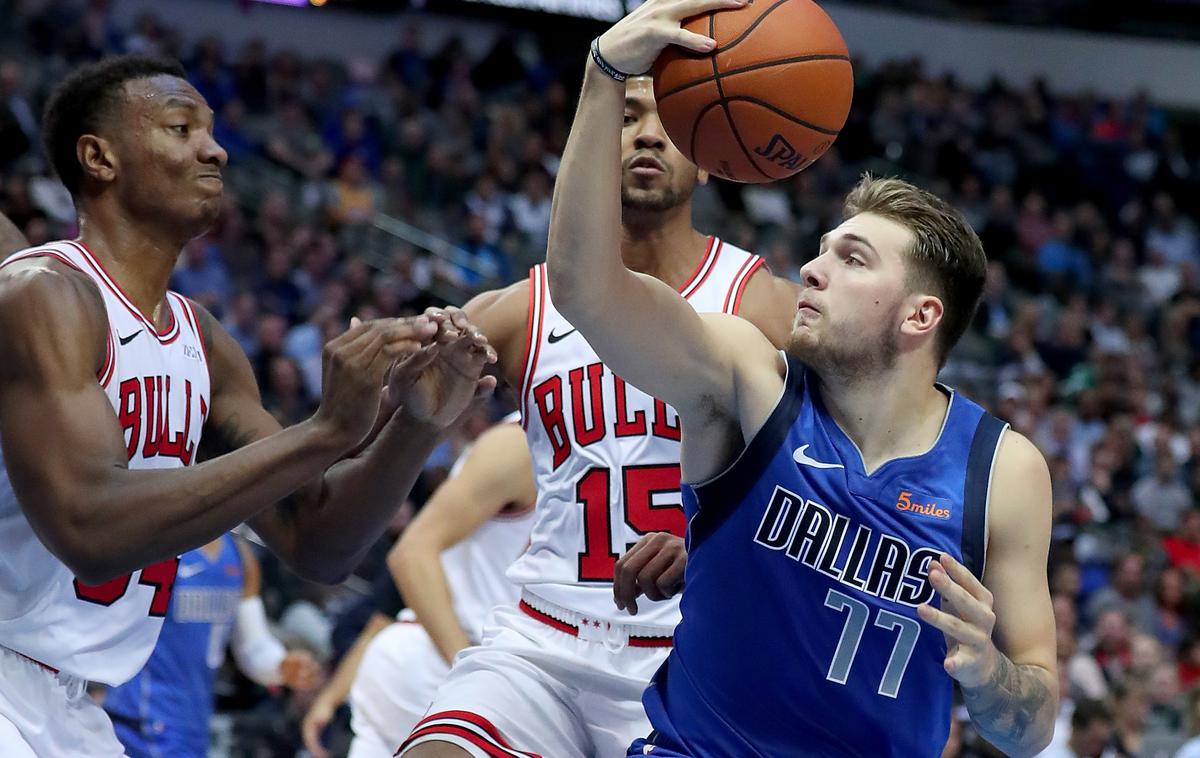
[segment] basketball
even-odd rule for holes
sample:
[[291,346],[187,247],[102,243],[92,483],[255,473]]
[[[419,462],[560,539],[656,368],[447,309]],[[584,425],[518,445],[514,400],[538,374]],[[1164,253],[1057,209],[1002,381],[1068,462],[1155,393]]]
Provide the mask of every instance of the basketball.
[[718,46],[709,54],[696,54],[671,45],[659,57],[652,70],[659,115],[669,137],[684,155],[711,174],[737,182],[758,183],[786,178],[806,168],[829,148],[847,119],[853,93],[853,71],[842,35],[830,17],[811,0],[759,0],[741,8],[706,13],[685,22],[684,29],[713,38]]

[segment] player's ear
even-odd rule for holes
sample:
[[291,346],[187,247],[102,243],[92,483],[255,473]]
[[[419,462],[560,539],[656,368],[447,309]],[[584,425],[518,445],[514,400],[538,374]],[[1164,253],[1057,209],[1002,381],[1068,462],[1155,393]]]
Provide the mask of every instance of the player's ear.
[[709,172],[703,169],[697,168],[697,184],[702,185],[707,184],[710,176]]
[[915,294],[906,299],[907,314],[901,326],[902,333],[916,337],[931,335],[942,319],[944,312],[944,305],[940,299],[932,295],[924,294]]
[[118,160],[112,145],[107,139],[94,134],[84,134],[79,137],[76,146],[76,154],[84,176],[100,182],[107,183],[112,182],[116,176]]

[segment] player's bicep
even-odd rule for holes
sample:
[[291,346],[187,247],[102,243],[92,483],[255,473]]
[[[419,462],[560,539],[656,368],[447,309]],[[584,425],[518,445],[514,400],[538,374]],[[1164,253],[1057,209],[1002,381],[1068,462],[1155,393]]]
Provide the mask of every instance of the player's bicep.
[[1027,439],[1010,430],[1002,441],[992,482],[992,501],[989,507],[990,535],[984,584],[992,592],[996,622],[993,638],[999,649],[1018,664],[1035,664],[1053,670],[1056,660],[1054,620],[1047,579],[1047,563],[1051,518],[1051,489],[1049,472],[1043,457]]
[[696,406],[701,398],[718,397],[724,400],[732,399],[733,382],[728,353],[720,343],[721,333],[710,326],[679,293],[658,279],[631,271],[626,286],[601,308],[576,315],[571,319],[608,367],[627,382],[681,410]]
[[0,443],[14,491],[33,528],[52,551],[67,563],[88,537],[78,516],[93,503],[113,469],[126,467],[133,448],[127,448],[120,421],[98,380],[97,367],[105,365],[106,318],[99,295],[61,271],[43,268],[7,274],[0,284],[0,398]]

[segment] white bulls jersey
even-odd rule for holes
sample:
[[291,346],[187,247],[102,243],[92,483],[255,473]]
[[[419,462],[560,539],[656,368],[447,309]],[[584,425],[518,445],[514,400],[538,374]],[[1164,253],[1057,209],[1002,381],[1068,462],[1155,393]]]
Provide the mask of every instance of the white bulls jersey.
[[[483,523],[467,538],[441,553],[441,562],[453,595],[453,606],[462,628],[467,631],[473,644],[480,643],[482,626],[494,606],[516,604],[520,590],[504,576],[506,570],[528,545],[535,511],[531,507],[524,510],[497,514]],[[464,449],[450,475],[456,474],[468,454]],[[499,423],[515,423],[520,419],[516,413]]]
[[[70,570],[43,545],[30,526],[13,492],[6,467],[0,470],[0,645],[71,675],[116,686],[139,672],[154,648],[171,595],[178,561],[175,557],[93,587],[79,583]],[[206,353],[193,310],[185,299],[170,291],[165,299],[170,308],[169,325],[162,333],[133,304],[92,255],[78,242],[57,242],[13,254],[3,265],[27,258],[52,257],[92,277],[103,297],[108,319],[106,361],[97,378],[114,410],[113,422],[123,428],[130,469],[166,469],[189,465],[194,459],[211,395]],[[54,455],[71,455],[71,450],[57,450]]]
[[[667,637],[679,620],[677,599],[654,603],[640,598],[636,618],[616,609],[611,591],[616,560],[647,533],[666,530],[682,537],[687,526],[680,499],[680,425],[675,410],[625,382],[604,365],[589,344],[555,308],[549,294],[543,263],[531,269],[529,332],[520,398],[523,420],[533,459],[538,496],[530,547],[509,570],[509,578],[546,601],[595,619],[662,630]],[[747,281],[764,264],[761,258],[711,237],[703,260],[680,291],[698,312],[737,313]]]

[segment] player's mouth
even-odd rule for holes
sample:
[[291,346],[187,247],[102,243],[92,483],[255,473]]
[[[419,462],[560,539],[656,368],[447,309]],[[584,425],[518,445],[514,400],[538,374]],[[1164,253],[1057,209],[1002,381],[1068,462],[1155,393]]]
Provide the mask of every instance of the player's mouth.
[[809,312],[817,314],[820,314],[820,310],[810,301],[801,299],[798,304],[798,312]]
[[641,176],[655,176],[665,174],[666,169],[664,164],[650,156],[641,156],[632,160],[629,165],[629,169],[634,175]]
[[198,176],[198,179],[212,181],[214,181],[219,184],[223,184],[223,180],[221,174],[217,173],[205,173]]

